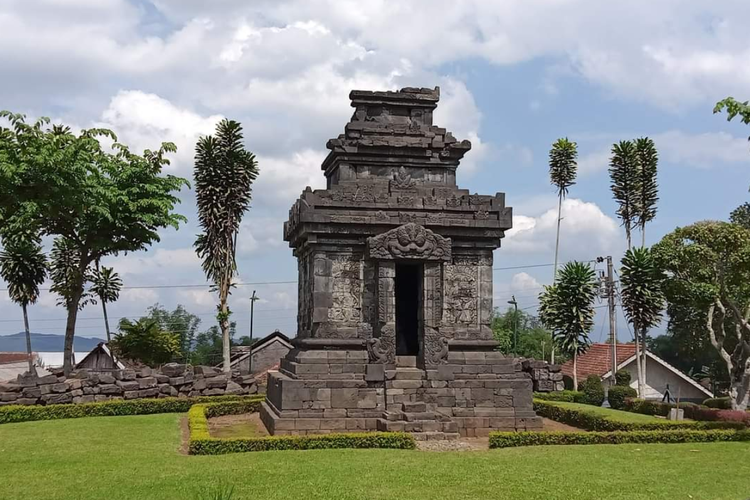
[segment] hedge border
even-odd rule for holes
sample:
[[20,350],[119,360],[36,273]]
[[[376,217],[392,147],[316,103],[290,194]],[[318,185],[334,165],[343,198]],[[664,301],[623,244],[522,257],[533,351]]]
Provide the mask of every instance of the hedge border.
[[212,438],[209,433],[208,418],[224,415],[246,413],[258,409],[261,403],[240,402],[224,402],[194,405],[188,412],[190,434],[188,450],[191,455],[215,455],[244,452],[283,450],[299,450],[345,448],[370,448],[415,449],[416,443],[413,436],[407,433],[391,432],[348,433],[300,436],[277,436],[254,438]]
[[10,405],[0,407],[0,424],[47,420],[104,416],[144,415],[164,413],[181,413],[188,412],[193,405],[209,403],[234,401],[244,403],[253,402],[259,406],[264,397],[260,395],[246,396],[227,395],[223,396],[208,396],[188,398],[170,398],[122,400],[114,400],[91,403],[36,406]]
[[750,441],[750,431],[742,431],[726,429],[700,430],[686,429],[672,430],[619,431],[607,432],[539,432],[535,431],[517,432],[494,432],[489,435],[489,449],[526,446],[567,445],[618,444],[644,444],[657,443],[666,444],[689,443]]
[[534,409],[538,415],[562,423],[590,431],[606,432],[623,431],[681,430],[696,430],[725,429],[738,430],[745,429],[744,424],[737,422],[715,421],[710,422],[706,421],[684,422],[667,421],[647,423],[625,422],[619,422],[591,412],[582,411],[577,409],[567,408],[557,405],[552,402],[534,399]]

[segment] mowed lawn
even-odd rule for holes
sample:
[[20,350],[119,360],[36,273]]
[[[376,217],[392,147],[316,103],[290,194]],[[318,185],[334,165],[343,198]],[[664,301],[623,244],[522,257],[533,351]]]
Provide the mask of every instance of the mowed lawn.
[[128,417],[103,417],[0,425],[0,500],[102,499],[106,500],[173,499],[209,498],[200,496],[201,490],[223,481],[236,485],[234,500],[312,499],[576,499],[728,499],[737,500],[750,498],[750,443],[716,443],[706,444],[540,447],[466,452],[430,452],[391,450],[330,450],[269,452],[197,457],[181,455],[180,414]]
[[584,412],[601,416],[613,421],[632,423],[646,423],[659,422],[668,424],[677,422],[654,416],[641,414],[584,404],[568,402],[549,401],[545,401],[545,403],[561,407]]

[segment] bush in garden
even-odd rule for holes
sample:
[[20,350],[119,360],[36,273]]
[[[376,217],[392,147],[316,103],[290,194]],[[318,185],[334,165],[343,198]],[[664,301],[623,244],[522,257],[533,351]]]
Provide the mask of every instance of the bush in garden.
[[732,408],[731,397],[722,397],[720,398],[709,398],[703,401],[703,405],[712,408],[726,410],[731,410]]
[[630,386],[631,380],[631,376],[629,372],[621,369],[616,372],[615,375],[616,382],[616,386]]
[[605,398],[604,389],[600,378],[596,375],[589,375],[583,384],[579,385],[579,390],[585,394],[585,403],[596,406],[601,406]]
[[637,396],[637,392],[633,387],[617,385],[610,388],[608,392],[608,400],[612,408],[617,409],[621,409],[625,408],[625,402],[627,398],[634,398]]

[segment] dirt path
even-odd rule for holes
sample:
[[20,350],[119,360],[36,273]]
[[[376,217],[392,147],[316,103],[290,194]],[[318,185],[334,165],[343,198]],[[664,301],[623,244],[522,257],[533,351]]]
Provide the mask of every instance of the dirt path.
[[217,417],[209,419],[209,432],[212,437],[223,438],[258,437],[262,437],[269,436],[265,426],[260,419],[259,413],[250,413],[252,414],[229,415]]

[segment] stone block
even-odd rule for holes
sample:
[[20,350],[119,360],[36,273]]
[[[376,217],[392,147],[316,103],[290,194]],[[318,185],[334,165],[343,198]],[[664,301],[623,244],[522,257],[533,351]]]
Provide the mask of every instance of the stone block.
[[159,393],[159,389],[157,387],[153,387],[151,388],[143,389],[138,391],[137,390],[139,399],[140,398],[144,398],[157,397]]
[[140,389],[140,386],[138,382],[134,380],[130,381],[118,380],[115,384],[122,388],[123,391],[136,391]]
[[121,387],[115,384],[103,384],[99,386],[100,394],[107,395],[117,395],[122,394],[123,391]]
[[168,383],[173,386],[180,386],[185,384],[186,383],[184,375],[179,377],[176,377],[168,378]]
[[0,401],[5,402],[10,402],[15,401],[19,398],[20,394],[16,392],[6,392],[4,393],[0,393]]
[[36,380],[36,385],[50,384],[54,384],[58,383],[58,379],[59,378],[54,375],[46,375],[48,376],[41,377],[37,379]]
[[418,389],[422,387],[422,380],[393,380],[388,382],[389,386],[395,389]]
[[0,382],[0,392],[21,392],[24,388],[25,387],[18,384],[7,382]]
[[86,369],[82,369],[76,371],[72,373],[72,378],[80,379],[81,380],[87,379],[91,376],[90,375],[89,371]]
[[82,381],[79,379],[69,379],[64,382],[68,386],[69,390],[78,390],[82,388]]
[[27,387],[23,389],[22,393],[22,397],[25,398],[40,398],[42,394],[41,389],[38,387]]
[[207,379],[197,379],[192,385],[192,389],[196,391],[201,391],[207,388]]
[[21,405],[35,405],[39,402],[38,398],[18,398],[14,403],[14,404]]
[[153,368],[148,367],[144,367],[139,370],[138,375],[139,377],[143,378],[152,377],[154,372]]
[[359,391],[359,398],[356,407],[359,409],[373,409],[377,407],[377,395],[375,391],[371,389],[364,389]]
[[335,389],[331,391],[331,407],[334,409],[339,408],[343,408],[347,409],[352,408],[358,408],[359,390],[356,388],[343,388],[339,389]]
[[205,379],[207,389],[226,388],[228,380],[225,376],[217,376],[211,378]]
[[65,383],[57,383],[51,385],[51,391],[54,393],[63,393],[68,391],[68,385]]
[[74,397],[73,399],[73,403],[76,404],[87,403],[91,403],[95,401],[95,396],[93,395],[82,395],[84,396]]
[[295,426],[296,430],[316,430],[320,429],[321,425],[321,418],[300,418],[295,420]]
[[126,400],[139,398],[139,395],[137,390],[132,390],[128,391],[124,391],[124,397]]
[[102,373],[104,374],[99,374],[99,380],[100,384],[113,384],[117,381],[116,380],[114,376],[110,374]]
[[[161,373],[171,378],[180,376],[184,374],[186,370],[186,365],[182,364],[174,363],[169,363],[161,367]],[[195,367],[195,373],[200,373],[198,368],[206,368],[204,367]]]
[[385,380],[385,365],[381,364],[366,364],[365,380],[369,382],[380,382]]
[[135,370],[129,369],[124,369],[126,370],[122,370],[118,373],[120,373],[119,380],[124,381],[134,381],[136,378],[136,374]]
[[223,395],[224,393],[224,389],[220,388],[211,388],[203,391],[202,390],[202,395],[206,396],[210,396]]
[[51,393],[51,394],[44,395],[41,397],[42,401],[46,404],[67,404],[72,402],[73,397],[70,393],[66,393],[58,394]]
[[236,395],[243,394],[247,391],[243,387],[236,383],[232,381],[228,381],[226,387],[225,394],[232,395]]
[[156,378],[158,384],[165,384],[169,382],[170,377],[166,376],[167,375],[159,374],[158,373],[153,376]]

